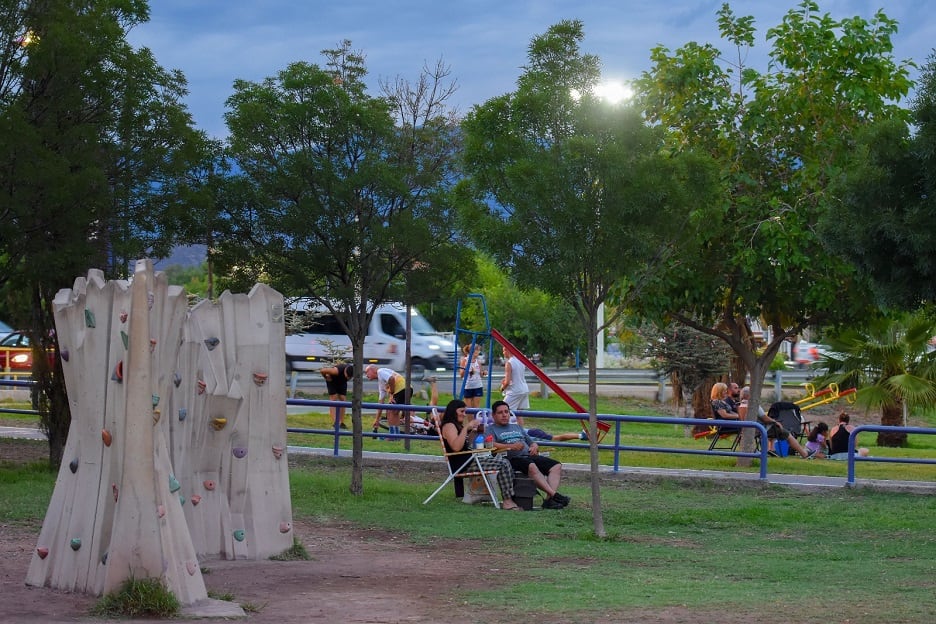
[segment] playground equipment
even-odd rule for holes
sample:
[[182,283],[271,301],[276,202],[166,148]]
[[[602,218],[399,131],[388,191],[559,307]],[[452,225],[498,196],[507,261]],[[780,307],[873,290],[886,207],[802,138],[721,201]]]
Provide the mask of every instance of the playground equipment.
[[154,273],[150,260],[138,260],[132,281],[107,281],[96,268],[56,294],[53,305],[72,417],[61,467],[26,578],[26,584],[94,594],[111,593],[128,579],[160,578],[184,607],[208,599],[199,561],[202,556],[219,555],[229,559],[262,559],[290,548],[293,538],[287,462],[285,458],[285,372],[283,368],[283,300],[280,294],[260,284],[247,295],[223,294],[217,303],[205,301],[189,311],[183,289],[169,285],[164,273]]
[[[461,342],[459,338],[464,335],[471,336],[471,347],[477,346],[479,340],[487,342],[487,356],[486,361],[488,369],[487,381],[486,406],[490,410],[493,363],[493,342],[500,344],[508,353],[516,358],[541,381],[560,397],[577,413],[586,414],[587,410],[582,406],[519,349],[497,330],[491,327],[485,299],[482,294],[468,294],[469,299],[478,299],[482,309],[485,326],[485,330],[477,331],[469,330],[461,327],[462,300],[458,302],[456,317],[455,340],[457,346]],[[456,359],[453,366],[455,373],[453,384],[453,394],[457,397],[463,396],[466,380],[462,380],[459,388],[458,359],[456,347]],[[610,430],[610,424],[598,420],[595,444],[599,444]],[[582,426],[591,439],[587,419],[581,419]],[[470,366],[474,350],[472,348],[467,365]]]
[[816,392],[815,386],[810,383],[805,383],[804,386],[808,395],[794,403],[799,406],[801,411],[805,411],[844,398],[850,404],[854,403],[856,399],[856,388],[851,388],[840,391],[838,385],[832,382],[825,388]]

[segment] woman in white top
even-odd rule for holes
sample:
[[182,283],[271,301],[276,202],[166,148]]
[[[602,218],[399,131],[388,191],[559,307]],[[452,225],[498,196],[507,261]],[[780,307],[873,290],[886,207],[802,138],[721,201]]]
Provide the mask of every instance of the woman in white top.
[[[529,409],[529,388],[525,379],[526,366],[518,358],[510,354],[505,347],[503,352],[506,359],[504,376],[499,386],[504,396],[504,400],[512,411]],[[518,414],[517,418],[518,424],[523,425],[522,419]]]
[[476,344],[472,351],[472,344],[468,344],[463,347],[463,356],[460,363],[460,373],[463,378],[467,377],[464,388],[464,400],[468,408],[476,408],[480,407],[483,394],[483,377],[485,372],[480,365],[478,357],[479,353],[479,349]]

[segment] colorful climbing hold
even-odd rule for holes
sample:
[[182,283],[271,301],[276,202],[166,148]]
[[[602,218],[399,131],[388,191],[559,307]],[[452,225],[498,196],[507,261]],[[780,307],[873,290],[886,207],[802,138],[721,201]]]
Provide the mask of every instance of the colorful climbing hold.
[[181,374],[177,371],[175,372],[174,372],[172,380],[175,387],[179,387],[181,383],[182,379]]
[[84,311],[86,326],[89,328],[96,328],[95,316],[93,311],[86,308]]
[[231,450],[234,457],[240,459],[244,458],[247,454],[247,448],[243,447],[235,447]]
[[202,498],[201,496],[197,494],[193,494],[190,498],[191,501],[193,506],[197,506],[200,502]]
[[111,377],[112,381],[116,381],[121,384],[123,379],[122,364],[122,360],[120,360],[115,367],[114,371]]
[[120,336],[124,349],[128,349],[129,341],[129,337],[127,333],[125,331],[121,330],[120,332]]
[[106,447],[110,447],[112,442],[112,434],[106,429],[102,429],[102,438],[103,442]]
[[201,395],[205,392],[206,388],[206,382],[200,379],[198,380],[197,381],[197,394]]
[[211,420],[211,424],[214,429],[218,431],[222,430],[226,425],[228,419],[221,417],[216,417]]
[[241,542],[245,539],[245,531],[241,529],[238,529],[233,532],[233,536],[236,541]]
[[77,472],[79,466],[79,462],[77,458],[73,458],[69,463],[69,468],[73,474]]
[[169,480],[169,489],[171,493],[173,493],[179,490],[181,486],[178,480],[172,475],[170,475]]
[[70,542],[70,547],[71,545],[72,550],[76,551],[80,549],[82,542],[80,538],[72,538]]
[[253,377],[254,383],[258,386],[263,386],[266,382],[268,378],[268,374],[264,373],[253,373]]
[[179,421],[183,421],[186,419],[187,415],[187,409],[183,407],[178,409],[178,417]]
[[209,351],[213,351],[220,342],[220,339],[216,337],[210,337],[206,339],[205,338],[204,343]]
[[46,547],[37,547],[36,549],[37,555],[38,555],[40,559],[45,559],[48,555],[50,550]]
[[70,357],[70,354],[68,348],[64,348],[60,350],[60,354],[63,361],[68,362]]
[[211,491],[215,489],[216,485],[215,481],[211,480],[206,480],[202,482],[205,488],[205,489]]
[[292,528],[292,526],[290,522],[286,521],[282,521],[279,525],[279,529],[280,533],[288,533]]
[[284,451],[284,447],[280,445],[272,445],[272,452],[276,460],[282,457]]

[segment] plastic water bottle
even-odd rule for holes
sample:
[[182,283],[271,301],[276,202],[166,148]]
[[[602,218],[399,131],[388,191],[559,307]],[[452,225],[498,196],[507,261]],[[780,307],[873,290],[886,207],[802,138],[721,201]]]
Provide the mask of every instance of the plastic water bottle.
[[493,449],[493,436],[492,434],[488,434],[485,438],[484,443],[484,447],[487,449]]
[[485,445],[485,439],[483,434],[478,434],[475,439],[474,444],[474,449],[484,449]]

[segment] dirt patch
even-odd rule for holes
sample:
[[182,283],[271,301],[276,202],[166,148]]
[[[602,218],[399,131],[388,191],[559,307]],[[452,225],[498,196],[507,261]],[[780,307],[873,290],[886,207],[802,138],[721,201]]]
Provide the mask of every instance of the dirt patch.
[[[484,585],[483,575],[466,574],[459,544],[443,540],[428,544],[415,544],[384,531],[362,529],[340,524],[318,525],[300,521],[295,523],[295,530],[312,557],[311,561],[204,561],[206,587],[216,597],[230,597],[250,610],[246,621],[253,623],[349,622],[354,623],[438,622],[442,613],[446,621],[466,624],[477,619],[459,616],[471,593]],[[95,597],[26,586],[24,580],[37,536],[37,529],[16,526],[0,526],[0,593],[3,597],[0,607],[0,622],[49,623],[92,621],[88,614]],[[488,558],[484,567],[509,566],[510,562]]]

